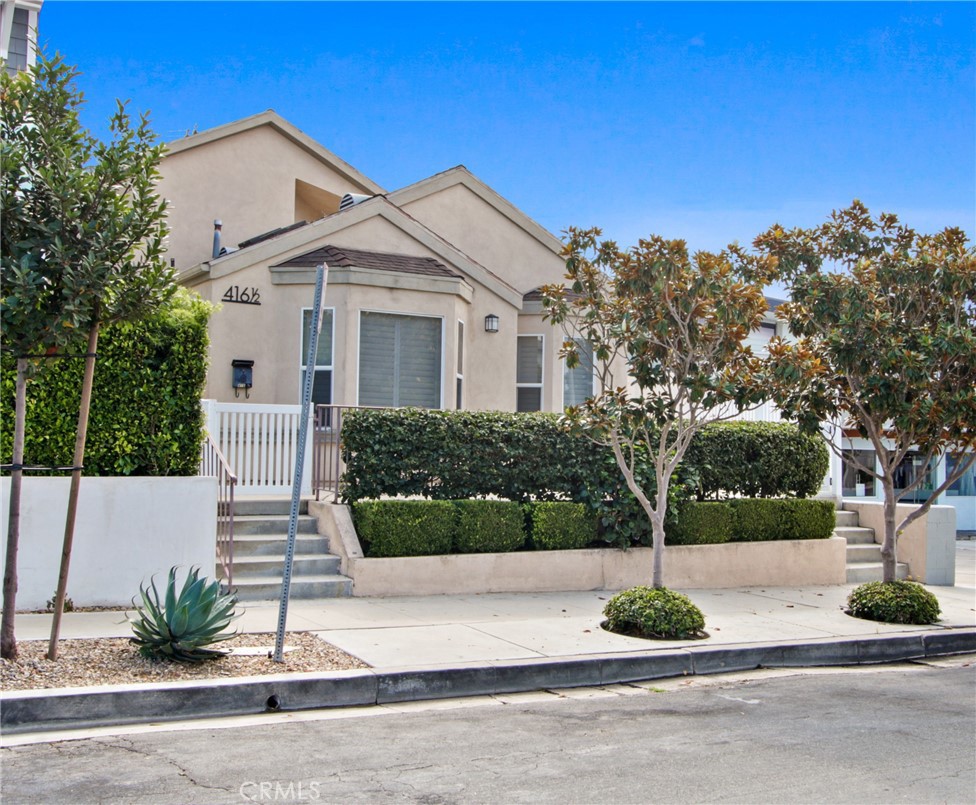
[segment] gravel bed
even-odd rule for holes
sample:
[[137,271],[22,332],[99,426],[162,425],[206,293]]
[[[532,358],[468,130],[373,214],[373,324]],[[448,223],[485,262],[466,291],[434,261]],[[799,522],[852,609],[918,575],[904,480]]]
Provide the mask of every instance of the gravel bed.
[[0,659],[0,690],[4,691],[222,678],[295,672],[328,671],[369,668],[367,664],[310,633],[292,632],[286,635],[284,663],[275,663],[269,656],[275,644],[275,634],[243,634],[217,645],[222,650],[264,650],[254,654],[234,654],[193,664],[143,658],[129,638],[66,639],[60,641],[58,660],[46,660],[48,640],[18,641],[19,656],[17,660]]

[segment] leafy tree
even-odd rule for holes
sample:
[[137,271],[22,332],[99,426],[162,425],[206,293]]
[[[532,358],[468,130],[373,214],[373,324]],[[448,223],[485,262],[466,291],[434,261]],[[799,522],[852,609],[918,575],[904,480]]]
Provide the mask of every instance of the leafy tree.
[[[2,316],[5,349],[10,349],[20,361],[41,350],[50,352],[84,343],[85,365],[61,566],[48,656],[54,660],[71,551],[99,330],[109,322],[137,318],[157,308],[175,289],[172,273],[162,257],[165,228],[165,203],[155,192],[162,149],[144,116],[135,124],[121,101],[110,122],[112,140],[103,144],[81,126],[77,112],[84,98],[73,84],[77,73],[60,58],[39,55],[37,63],[28,73],[12,77],[2,74],[3,204],[4,222]],[[8,562],[4,593],[4,651],[17,653],[12,629],[16,578],[8,544]],[[18,413],[23,408],[18,388]]]
[[[822,421],[833,421],[846,435],[867,438],[877,454],[878,468],[866,464],[852,454],[843,458],[876,479],[883,491],[885,530],[882,551],[885,582],[895,581],[897,539],[907,526],[928,511],[935,499],[966,472],[976,459],[976,253],[962,230],[950,227],[935,235],[920,235],[888,213],[874,219],[865,206],[856,200],[849,209],[834,212],[829,220],[817,228],[786,230],[777,224],[754,241],[761,255],[778,260],[778,271],[788,285],[793,300],[779,309],[796,341],[771,345],[777,404],[810,432]],[[895,487],[895,470],[912,451],[920,453],[926,467],[941,455],[955,457],[954,467],[918,508],[899,520],[896,505],[902,497],[921,488],[927,474],[921,471],[903,490]]]
[[[599,391],[581,405],[566,409],[567,422],[597,443],[610,447],[629,488],[650,520],[654,550],[653,587],[663,587],[664,528],[673,476],[695,434],[709,422],[728,418],[763,399],[759,360],[743,342],[751,330],[758,328],[767,306],[757,277],[768,273],[772,262],[746,255],[735,247],[721,254],[698,252],[690,257],[685,242],[653,236],[624,252],[612,241],[598,242],[600,229],[570,229],[564,250],[569,287],[551,285],[543,288],[546,317],[562,327],[567,336],[561,351],[569,367],[591,363]],[[640,485],[640,465],[643,451],[653,467],[654,489]]]

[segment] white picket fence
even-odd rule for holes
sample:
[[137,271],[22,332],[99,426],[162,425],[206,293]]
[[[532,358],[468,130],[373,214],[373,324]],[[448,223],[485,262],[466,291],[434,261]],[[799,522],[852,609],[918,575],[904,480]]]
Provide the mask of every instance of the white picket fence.
[[[291,493],[294,477],[301,409],[301,405],[275,405],[220,403],[213,400],[202,400],[208,430],[237,477],[236,497],[251,495],[286,495]],[[305,453],[302,475],[302,495],[311,493],[311,437]]]

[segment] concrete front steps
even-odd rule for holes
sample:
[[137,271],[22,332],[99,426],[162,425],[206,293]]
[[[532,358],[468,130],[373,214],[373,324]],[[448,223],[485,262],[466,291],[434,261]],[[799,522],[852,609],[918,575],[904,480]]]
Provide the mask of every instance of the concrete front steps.
[[[837,510],[834,535],[843,537],[847,540],[846,559],[847,583],[858,584],[873,581],[881,581],[883,577],[883,567],[880,544],[875,543],[875,529],[860,527],[858,513],[853,511]],[[903,563],[898,563],[896,569],[897,578],[902,579],[907,578],[908,566]]]
[[[276,600],[280,597],[287,544],[290,504],[288,499],[269,499],[245,498],[235,501],[233,583],[240,601]],[[318,534],[315,519],[307,514],[307,500],[300,505],[290,591],[290,599],[313,599],[351,596],[353,581],[339,572],[340,558],[329,553],[327,538]]]

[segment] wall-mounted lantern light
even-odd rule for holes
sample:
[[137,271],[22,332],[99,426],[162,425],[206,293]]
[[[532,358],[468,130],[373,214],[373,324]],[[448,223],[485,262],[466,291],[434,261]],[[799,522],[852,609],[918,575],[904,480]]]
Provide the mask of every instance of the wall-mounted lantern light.
[[239,397],[240,391],[244,389],[245,398],[249,398],[249,391],[252,387],[253,383],[253,370],[254,360],[232,359],[232,385],[235,391],[235,397]]
[[488,314],[485,318],[485,331],[489,333],[497,333],[499,326],[499,317],[494,314]]

